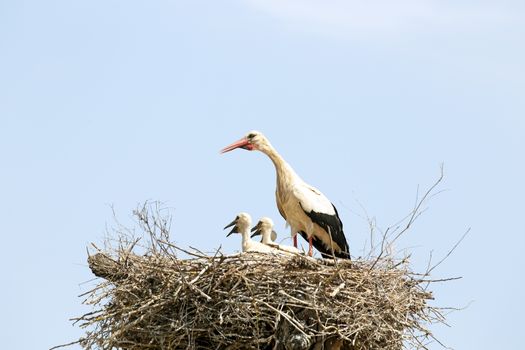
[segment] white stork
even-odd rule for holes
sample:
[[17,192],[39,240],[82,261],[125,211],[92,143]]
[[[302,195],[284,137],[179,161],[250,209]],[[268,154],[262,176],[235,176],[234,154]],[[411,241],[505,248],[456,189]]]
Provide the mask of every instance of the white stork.
[[[276,241],[277,237],[277,233],[273,229],[273,220],[267,217],[262,217],[259,221],[256,226],[252,227],[251,231],[252,232],[251,238],[261,234],[261,243],[268,245],[277,245]],[[265,223],[272,228],[268,232],[261,229]],[[266,225],[264,228],[266,229]]]
[[313,256],[312,245],[326,258],[335,257],[350,259],[350,252],[344,235],[342,223],[335,207],[320,191],[304,182],[274,148],[263,134],[257,131],[251,131],[244,137],[221,150],[221,154],[238,148],[261,151],[269,157],[275,166],[277,178],[276,199],[278,210],[291,228],[291,234],[294,240],[294,246],[297,247],[297,232],[309,241],[309,256]]
[[274,225],[273,220],[267,217],[262,217],[259,221],[256,226],[253,227],[251,231],[254,233],[250,236],[253,237],[258,235],[262,235],[262,243],[278,249],[287,252],[296,253],[300,253],[299,249],[290,246],[284,245],[279,244],[275,242],[277,235],[273,228]]
[[227,237],[234,233],[240,233],[242,237],[242,251],[245,252],[275,253],[278,253],[278,250],[271,247],[262,243],[251,240],[250,235],[250,227],[252,222],[250,214],[244,213],[239,213],[235,219],[231,223],[224,227],[224,229],[228,228],[233,226],[232,230],[227,234]]

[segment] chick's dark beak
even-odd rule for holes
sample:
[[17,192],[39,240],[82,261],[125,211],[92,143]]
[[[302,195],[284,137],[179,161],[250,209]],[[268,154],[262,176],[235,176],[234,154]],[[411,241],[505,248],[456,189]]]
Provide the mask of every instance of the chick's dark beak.
[[224,229],[228,228],[235,225],[237,221],[237,218],[223,228]]
[[227,238],[228,237],[233,233],[237,233],[238,231],[238,230],[237,226],[234,226],[231,231],[227,234]]
[[224,227],[223,229],[226,229],[230,227],[234,226],[231,231],[227,234],[227,237],[234,233],[238,231],[238,229],[236,225],[238,218],[237,216],[233,221]]
[[260,227],[260,223],[257,224],[257,225],[251,228],[251,232],[253,232],[253,234],[251,236],[252,239],[254,237],[261,234]]

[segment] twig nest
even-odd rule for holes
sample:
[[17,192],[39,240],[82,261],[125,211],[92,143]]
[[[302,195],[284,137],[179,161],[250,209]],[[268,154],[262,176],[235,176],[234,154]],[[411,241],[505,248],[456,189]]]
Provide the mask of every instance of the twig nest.
[[270,256],[256,253],[225,256],[219,253],[212,257],[196,253],[193,259],[178,259],[176,248],[171,245],[151,250],[144,255],[135,255],[129,248],[112,251],[100,251],[87,259],[94,274],[104,279],[87,296],[85,303],[95,306],[95,310],[79,318],[80,325],[89,329],[82,345],[87,349],[252,349],[355,349],[402,349],[404,343],[418,347],[423,338],[431,336],[424,324],[443,321],[440,311],[426,304],[433,295],[423,287],[423,277],[411,272],[406,264],[395,263],[389,258],[367,261],[320,260],[299,256]]

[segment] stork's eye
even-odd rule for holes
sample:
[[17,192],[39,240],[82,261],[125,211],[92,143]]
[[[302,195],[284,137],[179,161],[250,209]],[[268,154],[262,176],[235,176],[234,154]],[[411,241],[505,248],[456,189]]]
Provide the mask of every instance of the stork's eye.
[[250,133],[247,137],[249,138],[247,139],[251,139],[255,137],[255,134],[254,133]]

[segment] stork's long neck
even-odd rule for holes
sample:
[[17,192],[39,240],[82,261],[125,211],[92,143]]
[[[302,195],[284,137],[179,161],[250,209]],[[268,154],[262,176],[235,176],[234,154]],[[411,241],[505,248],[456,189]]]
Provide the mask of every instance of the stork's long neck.
[[246,228],[242,229],[241,233],[242,239],[242,245],[243,251],[245,251],[248,245],[250,240],[251,240],[250,235],[250,230],[249,226],[250,226],[249,224]]
[[279,187],[284,183],[291,182],[295,179],[301,180],[300,179],[293,169],[271,145],[268,146],[270,147],[260,150],[264,153],[271,159],[275,167],[277,175],[277,183]]
[[262,238],[262,243],[266,244],[270,244],[273,243],[271,239],[271,233],[272,229],[270,228],[265,228],[262,234],[263,240]]

